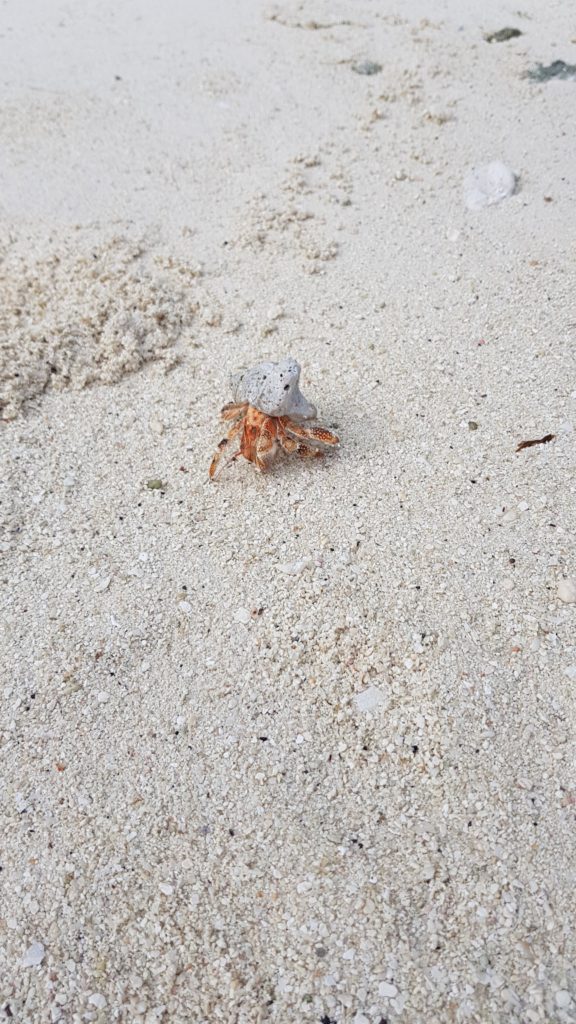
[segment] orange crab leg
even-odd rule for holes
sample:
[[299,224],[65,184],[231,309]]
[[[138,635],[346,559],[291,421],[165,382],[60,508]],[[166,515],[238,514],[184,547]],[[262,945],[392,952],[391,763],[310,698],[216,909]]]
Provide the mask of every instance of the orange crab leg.
[[335,445],[339,444],[339,438],[328,430],[322,427],[305,427],[292,421],[287,417],[281,417],[280,420],[284,429],[299,438],[315,441],[328,445]]
[[236,419],[245,413],[248,407],[248,403],[229,403],[223,407],[220,414],[221,415],[221,419],[226,420]]
[[262,452],[267,452],[269,449],[265,439],[270,432],[270,424],[274,431],[273,420],[252,406],[248,406],[246,414],[243,420],[244,427],[240,451],[243,457],[261,469],[263,468],[263,461],[259,458],[258,446],[262,432],[264,429],[263,447]]
[[261,471],[265,470],[266,466],[266,461],[265,456],[272,457],[275,447],[277,430],[276,427],[276,420],[271,417],[267,417],[262,423],[256,442],[256,464]]
[[289,437],[285,430],[281,419],[279,419],[277,425],[278,440],[283,450],[290,454],[295,452],[299,443],[295,438]]
[[296,455],[303,458],[321,458],[324,456],[324,452],[318,448],[314,448],[299,441],[295,450]]
[[241,445],[240,452],[243,457],[249,461],[255,463],[256,461],[256,455],[255,451],[258,434],[258,428],[245,420]]
[[320,449],[309,446],[300,441],[288,436],[281,421],[278,419],[278,435],[279,441],[282,447],[287,453],[292,454],[305,458],[322,457],[324,453]]
[[[232,425],[226,436],[220,442],[212,460],[209,470],[209,476],[212,480],[215,476],[218,465],[222,456],[232,440],[239,434],[243,427],[243,420]],[[241,453],[237,452],[226,462],[222,465],[221,470]]]

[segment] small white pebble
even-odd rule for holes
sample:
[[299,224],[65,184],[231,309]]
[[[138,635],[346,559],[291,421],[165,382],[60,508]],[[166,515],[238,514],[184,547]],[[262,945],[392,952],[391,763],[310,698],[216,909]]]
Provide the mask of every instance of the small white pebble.
[[187,601],[183,600],[179,602],[179,608],[182,612],[186,614],[190,614],[192,610],[192,605]]
[[164,882],[159,883],[159,888],[162,894],[168,896],[172,895],[174,891],[174,887],[171,884]]
[[104,703],[108,702],[110,698],[110,694],[108,692],[104,691],[100,691],[97,695],[97,699],[99,703]]
[[369,712],[374,710],[384,702],[385,698],[385,694],[377,687],[372,685],[354,696],[354,700],[359,711],[364,712]]
[[99,1009],[105,1008],[107,1001],[104,995],[100,993],[94,993],[89,996],[88,1002],[92,1005]]
[[75,485],[76,481],[75,477],[71,474],[64,477],[63,486],[68,489],[73,487]]
[[381,997],[390,999],[394,998],[398,995],[398,991],[397,987],[393,984],[385,982],[380,982],[378,990],[379,994]]
[[309,568],[313,563],[312,557],[306,557],[291,563],[280,564],[278,567],[281,572],[288,575],[298,575],[304,571],[304,569]]
[[518,514],[516,510],[511,509],[503,514],[502,521],[505,523],[509,523],[513,522],[518,518]]
[[159,436],[163,434],[164,430],[164,424],[159,419],[155,418],[150,418],[149,424],[150,430],[154,433]]
[[518,504],[518,509],[523,512],[529,510],[529,503],[525,501],[523,501]]
[[466,207],[473,211],[477,211],[500,202],[515,193],[517,182],[515,174],[500,161],[494,161],[486,165],[475,168],[467,175],[464,184],[464,198]]
[[502,585],[504,590],[511,591],[514,589],[514,582],[511,578],[507,577],[509,578],[505,578]]
[[569,577],[568,579],[564,579],[559,582],[557,594],[559,599],[563,602],[571,604],[576,603],[576,581]]
[[45,948],[43,944],[39,942],[33,942],[26,951],[22,959],[21,964],[24,967],[38,966],[44,958],[45,954]]
[[564,671],[564,675],[568,677],[568,678],[572,680],[576,680],[576,665],[565,667]]
[[558,1007],[562,1009],[566,1009],[569,1008],[572,1002],[572,997],[570,993],[566,990],[560,990],[555,993],[555,1002]]
[[248,624],[250,621],[250,613],[246,608],[241,608],[236,611],[234,617],[234,621],[244,624]]
[[112,578],[108,576],[100,579],[96,584],[94,589],[98,593],[104,592],[109,586]]

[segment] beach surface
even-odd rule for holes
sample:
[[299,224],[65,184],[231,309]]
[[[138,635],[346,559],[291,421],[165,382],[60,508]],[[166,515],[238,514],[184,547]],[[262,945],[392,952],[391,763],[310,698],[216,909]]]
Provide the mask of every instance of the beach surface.
[[[575,359],[576,21],[566,2],[509,4],[455,0],[264,2],[260,0],[86,0],[82,4],[6,1],[0,11],[0,374],[2,478],[0,752],[0,1018],[23,1024],[564,1024],[576,1021],[576,388]],[[320,461],[279,456],[266,475],[239,459],[210,484],[207,467],[224,431],[218,411],[230,398],[229,373],[289,354],[302,363],[302,390],[342,444]],[[464,186],[471,171],[500,160],[514,175],[513,194],[480,209]],[[528,72],[561,60],[569,70],[537,82]]]

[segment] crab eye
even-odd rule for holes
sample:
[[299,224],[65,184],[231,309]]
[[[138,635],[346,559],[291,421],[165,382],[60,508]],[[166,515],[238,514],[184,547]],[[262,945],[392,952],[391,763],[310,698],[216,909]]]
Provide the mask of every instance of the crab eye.
[[288,384],[287,383],[284,387],[284,391],[290,390],[289,389],[290,385]]

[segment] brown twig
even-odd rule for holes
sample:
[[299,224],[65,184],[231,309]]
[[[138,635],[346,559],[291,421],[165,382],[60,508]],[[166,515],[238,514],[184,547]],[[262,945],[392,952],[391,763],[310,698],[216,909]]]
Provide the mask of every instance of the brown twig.
[[538,439],[530,440],[523,441],[518,444],[516,451],[517,452],[536,445],[549,443],[554,439],[556,435],[550,433]]

